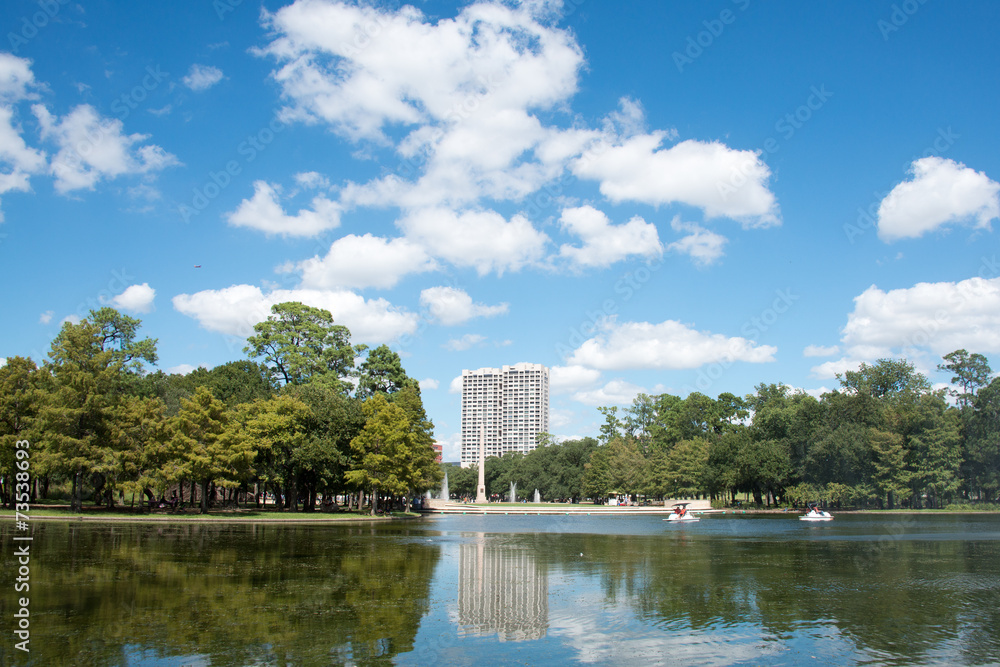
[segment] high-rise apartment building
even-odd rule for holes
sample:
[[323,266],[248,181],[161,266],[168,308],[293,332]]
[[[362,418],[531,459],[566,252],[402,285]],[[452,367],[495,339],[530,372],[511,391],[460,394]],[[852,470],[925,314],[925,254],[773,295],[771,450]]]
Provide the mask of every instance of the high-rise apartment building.
[[549,431],[549,369],[541,364],[521,363],[500,368],[481,368],[477,370],[463,370],[461,466],[467,467],[478,463],[481,430],[485,431],[485,456],[500,456],[509,451],[529,452],[536,447],[536,435]]

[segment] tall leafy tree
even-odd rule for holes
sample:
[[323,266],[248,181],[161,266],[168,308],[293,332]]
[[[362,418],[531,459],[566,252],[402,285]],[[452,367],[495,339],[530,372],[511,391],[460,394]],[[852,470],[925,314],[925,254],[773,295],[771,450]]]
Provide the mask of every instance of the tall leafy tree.
[[344,477],[351,460],[351,440],[359,434],[365,423],[361,400],[345,395],[322,383],[311,383],[286,389],[285,393],[302,401],[310,408],[306,428],[308,437],[298,458],[301,463],[301,480],[307,489],[309,507],[313,507],[316,493],[337,493],[345,489]]
[[620,438],[625,425],[619,418],[617,414],[618,410],[617,406],[609,407],[598,407],[598,411],[602,413],[605,417],[605,422],[600,428],[600,439],[602,443],[606,444],[616,438]]
[[648,449],[656,417],[656,403],[654,398],[641,392],[634,398],[631,406],[625,410],[624,421],[624,431],[628,436],[637,440],[644,451]]
[[207,372],[203,382],[197,382],[208,387],[216,397],[230,407],[243,403],[249,403],[259,399],[266,399],[272,396],[276,388],[265,365],[248,360],[237,360],[216,366]]
[[705,477],[709,454],[709,441],[704,438],[697,438],[693,440],[683,440],[676,445],[665,462],[664,495],[676,497],[688,497],[701,494],[706,490]]
[[[313,439],[320,439],[312,411],[296,391],[243,404],[234,409],[229,429],[231,437],[244,443],[243,448],[253,454],[253,476],[273,492],[279,507],[297,511],[300,485],[305,471],[325,470],[324,465],[329,465],[321,453],[310,447]],[[340,452],[333,452],[334,466],[341,464]],[[316,447],[322,448],[325,441]]]
[[898,499],[903,498],[908,490],[912,476],[906,465],[907,452],[903,436],[897,433],[872,428],[867,431],[872,450],[872,484],[879,497],[880,504],[884,503],[890,509],[894,508]]
[[[413,436],[411,458],[409,468],[410,475],[408,481],[410,491],[419,493],[434,488],[438,488],[444,476],[436,460],[437,454],[433,448],[434,440],[433,434],[434,424],[427,416],[423,405],[418,387],[414,383],[402,387],[392,395],[392,402],[401,407],[406,415]],[[407,504],[412,494],[408,493]]]
[[378,394],[364,403],[363,408],[366,419],[364,429],[351,441],[354,463],[345,476],[348,483],[371,492],[373,499],[371,510],[373,514],[378,510],[378,498],[383,494],[401,496],[407,492],[411,475],[410,467],[411,455],[416,439],[403,408],[388,401],[384,395]]
[[947,363],[938,365],[938,370],[947,371],[952,374],[951,383],[960,387],[962,391],[951,390],[952,394],[956,396],[959,406],[964,409],[970,407],[978,390],[989,383],[992,371],[986,357],[977,353],[970,354],[964,349],[960,349],[947,354],[943,358]]
[[158,359],[157,340],[149,338],[137,339],[138,331],[141,326],[141,320],[123,314],[111,307],[103,307],[89,312],[87,319],[98,327],[99,347],[102,351],[110,351],[114,362],[119,363],[123,370],[130,373],[140,375],[146,371],[145,364],[155,365]]
[[335,324],[330,312],[293,301],[273,305],[268,319],[253,326],[255,334],[249,337],[244,351],[254,358],[262,358],[274,382],[282,386],[300,384],[313,380],[321,380],[346,393],[350,385],[344,380],[354,373],[354,358],[358,351],[350,342],[350,333],[347,327]]
[[566,441],[560,444],[557,451],[556,466],[553,474],[554,478],[554,485],[549,493],[551,498],[566,498],[573,502],[577,502],[585,496],[584,489],[584,483],[585,465],[593,452],[598,446],[597,440],[588,437],[583,439]]
[[248,474],[253,458],[253,451],[247,440],[227,431],[229,415],[224,404],[213,396],[207,388],[199,387],[191,399],[182,399],[180,412],[170,421],[171,434],[170,447],[175,458],[181,462],[177,477],[194,479],[201,484],[201,513],[207,513],[210,484],[226,487],[237,485]]
[[595,449],[584,477],[584,487],[588,495],[595,498],[602,497],[612,494],[632,494],[640,492],[644,482],[644,458],[635,439],[618,436],[605,445]]
[[913,364],[903,359],[889,359],[883,358],[870,365],[863,362],[857,371],[847,371],[837,376],[844,388],[853,393],[868,394],[874,398],[888,401],[905,400],[930,391],[931,386],[927,378],[914,370]]
[[47,469],[66,474],[73,479],[71,509],[78,512],[82,509],[82,489],[86,474],[94,471],[109,454],[101,449],[108,447],[114,404],[124,394],[123,367],[126,361],[112,349],[106,349],[101,327],[85,319],[78,324],[65,323],[52,344],[46,369],[51,381],[49,397],[40,413],[40,422],[45,430],[47,442],[40,461]]
[[967,430],[968,443],[967,448],[968,466],[970,470],[970,485],[979,497],[993,501],[1000,501],[1000,378],[996,378],[987,386],[979,391],[975,399]]
[[167,421],[164,404],[160,399],[136,396],[127,396],[114,407],[112,425],[110,430],[111,446],[105,450],[105,457],[102,463],[108,494],[108,506],[113,506],[115,492],[149,496],[153,489],[161,495],[170,481],[174,480],[173,470],[176,462],[172,460],[167,447]]
[[357,390],[357,395],[362,398],[367,398],[379,393],[392,394],[408,387],[413,388],[418,388],[417,381],[409,377],[403,368],[399,355],[386,345],[381,345],[373,349],[369,350],[365,361],[360,364],[360,375]]
[[7,359],[5,364],[0,367],[0,468],[3,472],[0,493],[2,500],[13,508],[15,499],[10,481],[15,479],[15,460],[16,442],[20,440],[29,440],[29,456],[34,454],[31,448],[38,448],[36,421],[44,395],[39,385],[40,377],[35,363],[29,358],[15,356]]

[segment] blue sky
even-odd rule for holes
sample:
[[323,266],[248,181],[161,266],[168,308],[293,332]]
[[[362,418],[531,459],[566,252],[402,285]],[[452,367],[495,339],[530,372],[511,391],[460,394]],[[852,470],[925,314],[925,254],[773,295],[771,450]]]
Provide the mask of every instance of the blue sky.
[[934,370],[942,355],[961,347],[995,359],[1000,349],[1000,268],[994,227],[1000,214],[997,91],[999,5],[933,0],[798,3],[751,0],[610,3],[587,0],[464,3],[216,2],[148,3],[11,0],[0,8],[0,268],[6,286],[0,355],[43,359],[61,323],[105,304],[142,319],[144,333],[159,340],[160,368],[174,373],[242,358],[243,338],[277,301],[297,300],[328,309],[359,343],[391,345],[419,381],[439,439],[457,459],[460,399],[454,384],[462,370],[532,361],[552,367],[552,432],[562,436],[596,435],[599,405],[629,405],[637,393],[750,393],[759,382],[781,382],[815,394],[838,386],[835,374],[882,357],[904,356],[939,384],[949,377]]

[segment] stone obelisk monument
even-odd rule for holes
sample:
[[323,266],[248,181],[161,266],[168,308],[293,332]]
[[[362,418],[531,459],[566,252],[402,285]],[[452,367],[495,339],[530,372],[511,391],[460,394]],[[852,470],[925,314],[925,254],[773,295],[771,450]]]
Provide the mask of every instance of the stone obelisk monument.
[[480,431],[479,446],[478,478],[477,493],[475,503],[487,503],[485,484],[485,427],[486,417],[484,409],[483,418]]

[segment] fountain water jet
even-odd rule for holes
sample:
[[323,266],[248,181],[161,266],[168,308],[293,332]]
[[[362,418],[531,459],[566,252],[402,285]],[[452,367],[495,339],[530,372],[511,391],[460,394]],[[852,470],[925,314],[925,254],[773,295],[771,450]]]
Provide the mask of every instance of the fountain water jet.
[[445,471],[443,480],[441,488],[440,497],[441,500],[448,501],[450,498],[448,475],[447,471]]

